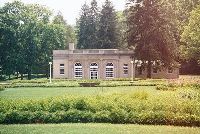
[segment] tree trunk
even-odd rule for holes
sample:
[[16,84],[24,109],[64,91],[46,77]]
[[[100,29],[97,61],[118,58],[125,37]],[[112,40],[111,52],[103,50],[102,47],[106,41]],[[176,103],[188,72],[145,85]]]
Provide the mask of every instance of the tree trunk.
[[9,73],[9,81],[11,77]]
[[151,71],[152,65],[151,64],[151,60],[148,61],[147,70],[147,78],[151,78]]

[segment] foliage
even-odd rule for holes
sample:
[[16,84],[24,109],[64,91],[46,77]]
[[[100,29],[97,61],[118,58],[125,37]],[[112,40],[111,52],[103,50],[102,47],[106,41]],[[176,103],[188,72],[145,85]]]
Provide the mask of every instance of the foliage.
[[195,60],[200,61],[200,33],[199,35],[200,27],[199,23],[200,19],[200,6],[199,6],[191,12],[191,16],[189,17],[189,21],[187,25],[184,28],[183,32],[181,36],[181,42],[182,40],[185,44],[181,46],[184,57],[188,58],[189,59],[197,59]]
[[82,49],[102,49],[117,48],[118,46],[118,39],[117,30],[118,22],[117,18],[116,13],[112,4],[109,0],[106,0],[100,12],[96,0],[92,0],[91,5],[89,6],[85,3],[82,7],[80,16],[77,22],[77,48]]
[[137,59],[144,61],[145,64],[147,60],[148,62],[147,67],[148,68],[148,72],[147,77],[150,78],[151,76],[151,71],[152,61],[159,61],[160,64],[164,64],[166,66],[170,65],[169,64],[169,63],[173,63],[176,56],[175,50],[177,49],[176,47],[176,43],[173,32],[172,31],[173,26],[167,16],[167,12],[165,12],[165,10],[161,5],[160,1],[158,0],[128,0],[130,1],[129,5],[127,9],[127,18],[128,30],[127,34],[128,42],[129,47],[133,49],[135,51],[135,55]]
[[[126,123],[149,124],[163,124],[170,125],[193,126],[199,126],[200,122],[199,111],[200,107],[199,100],[199,96],[188,98],[180,96],[180,92],[173,94],[152,95],[147,92],[133,92],[135,93],[123,94],[116,94],[104,96],[82,97],[70,97],[65,96],[53,98],[38,100],[29,100],[25,99],[17,100],[13,100],[1,99],[0,102],[0,119],[1,123],[9,123],[7,124],[16,123],[51,123],[84,122],[93,122]],[[183,93],[189,94],[184,91],[180,91]]]
[[[28,78],[31,79],[32,72],[39,73],[47,74],[48,68],[48,63],[51,59],[52,54],[52,50],[59,49],[64,49],[67,42],[70,42],[74,40],[73,29],[72,27],[68,26],[64,20],[61,20],[62,16],[61,14],[54,17],[52,11],[46,7],[36,4],[25,4],[19,1],[15,1],[10,3],[6,3],[0,10],[1,13],[0,18],[0,29],[1,34],[0,39],[1,39],[0,44],[0,65],[3,74],[9,75],[13,74],[17,71],[17,78],[20,72],[22,80],[23,78],[23,74],[28,74]],[[49,19],[53,17],[53,22]],[[60,23],[58,22],[60,18]],[[67,34],[70,32],[70,35]]]
[[158,85],[156,86],[156,90],[169,91],[173,91],[177,90],[177,86],[172,84],[168,84],[170,85]]
[[98,33],[98,37],[99,43],[98,48],[104,49],[113,48],[117,48],[118,46],[118,42],[119,42],[118,38],[117,23],[117,17],[116,13],[112,4],[109,0],[106,0],[105,3],[102,8],[100,15],[99,28]]
[[82,11],[79,20],[77,22],[78,31],[77,32],[77,47],[81,49],[93,49],[98,47],[98,41],[97,34],[99,18],[99,13],[97,5],[97,1],[96,0],[92,0],[90,8],[86,3],[82,6]]

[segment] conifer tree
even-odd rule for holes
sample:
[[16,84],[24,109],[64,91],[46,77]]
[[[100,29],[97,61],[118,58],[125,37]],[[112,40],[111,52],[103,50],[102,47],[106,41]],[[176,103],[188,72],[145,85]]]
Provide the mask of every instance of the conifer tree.
[[89,29],[88,34],[88,48],[93,49],[99,48],[98,47],[98,35],[99,19],[99,12],[97,2],[96,0],[92,0],[91,5],[89,12],[89,18],[88,31]]
[[86,3],[83,5],[81,11],[82,9],[81,14],[79,20],[77,22],[77,47],[78,49],[82,49],[89,48],[89,40],[88,36],[89,32],[89,7]]
[[112,48],[117,48],[118,44],[117,26],[117,20],[116,13],[112,4],[109,0],[106,0],[104,6],[103,4],[100,16],[99,29],[98,33],[99,41],[99,46],[97,47],[105,49]]
[[176,43],[171,28],[171,24],[168,20],[166,16],[167,14],[165,10],[163,10],[161,4],[159,0],[129,0],[130,4],[128,8],[128,15],[127,19],[128,27],[128,45],[133,48],[134,48],[136,57],[140,60],[144,61],[144,63],[148,63],[147,66],[147,77],[151,79],[151,72],[152,62],[156,61],[160,61],[162,65],[168,66],[171,62],[172,63],[175,57]]

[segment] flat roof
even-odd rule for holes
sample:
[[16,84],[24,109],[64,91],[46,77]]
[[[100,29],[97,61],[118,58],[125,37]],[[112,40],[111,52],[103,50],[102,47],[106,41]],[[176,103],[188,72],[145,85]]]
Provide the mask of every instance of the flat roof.
[[53,55],[60,55],[64,54],[62,55],[75,54],[98,54],[96,55],[101,54],[105,54],[103,55],[107,54],[109,55],[110,54],[117,54],[115,55],[120,54],[132,55],[134,54],[133,50],[127,50],[111,49],[76,49],[74,50],[53,50]]

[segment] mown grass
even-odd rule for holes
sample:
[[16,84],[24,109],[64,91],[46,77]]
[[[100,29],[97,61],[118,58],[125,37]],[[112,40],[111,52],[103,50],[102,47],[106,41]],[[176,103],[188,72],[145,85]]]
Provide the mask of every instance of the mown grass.
[[120,124],[122,125],[116,124],[101,124],[93,123],[91,124],[49,124],[19,125],[0,125],[0,133],[3,134],[199,134],[200,132],[200,128],[186,127],[163,126],[142,125],[138,125]]
[[101,95],[117,93],[127,93],[135,91],[144,91],[151,92],[151,91],[156,93],[161,91],[156,91],[154,86],[149,86],[151,87],[145,86],[139,86],[131,87],[133,86],[129,86],[127,87],[55,87],[49,88],[35,87],[31,87],[13,88],[7,88],[3,91],[0,92],[0,98],[15,99],[20,99],[24,98],[29,99],[38,99],[43,98],[54,97],[64,95],[84,96],[93,95]]

